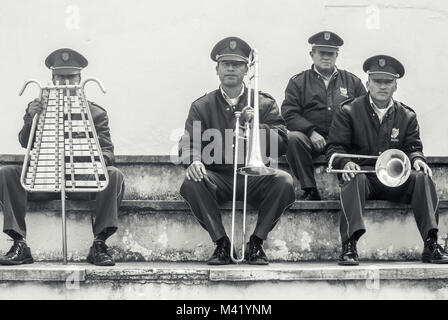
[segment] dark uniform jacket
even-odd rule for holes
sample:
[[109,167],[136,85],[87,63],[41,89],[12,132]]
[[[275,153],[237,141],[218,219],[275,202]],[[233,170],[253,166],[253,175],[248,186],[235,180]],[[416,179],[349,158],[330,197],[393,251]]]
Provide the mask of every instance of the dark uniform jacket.
[[[107,113],[105,109],[94,103],[89,101],[90,110],[100,145],[106,165],[113,165],[115,160],[114,155],[114,147],[111,139]],[[20,143],[23,148],[27,148],[30,132],[32,124],[32,119],[28,112],[29,104],[26,110],[26,112],[23,118],[24,119],[24,123],[23,127],[19,133],[18,137]]]
[[[419,132],[419,127],[415,113],[412,109],[397,101],[394,101],[393,105],[386,113],[381,124],[376,113],[370,104],[369,95],[367,94],[343,104],[335,114],[330,130],[326,155],[328,160],[333,153],[346,153],[364,155],[378,155],[384,151],[391,148],[398,149],[406,153],[411,161],[412,164],[416,158],[420,158],[425,161],[422,144]],[[357,163],[362,166],[369,166],[374,165],[376,159],[362,159],[336,158],[332,168],[339,169],[344,167],[347,162],[352,161]]]
[[[248,90],[246,87],[244,93],[240,98],[238,104],[233,108],[227,103],[219,89],[205,95],[192,103],[185,125],[185,132],[179,142],[179,154],[182,164],[189,166],[193,161],[198,160],[203,162],[207,169],[222,171],[233,170],[234,154],[234,146],[224,142],[225,130],[235,130],[235,121],[234,111],[241,111],[247,104],[247,96]],[[269,141],[276,141],[278,145],[278,156],[285,154],[287,147],[287,136],[285,124],[279,112],[279,109],[273,97],[263,92],[259,92],[260,129],[265,129],[266,133],[266,152],[262,149],[262,153],[270,157]],[[218,140],[222,157],[219,163],[208,163],[201,157],[203,149],[208,145],[214,142],[216,147],[216,141],[201,141],[204,139],[193,139],[193,121],[200,121],[201,129],[200,135],[207,129],[218,129],[222,138],[222,142]],[[243,140],[240,139],[238,143],[243,144]],[[253,107],[253,97],[251,100]],[[240,155],[242,155],[240,148]]]
[[360,79],[351,73],[344,70],[338,69],[336,74],[332,76],[327,89],[322,78],[314,69],[314,64],[310,69],[302,72],[294,76],[290,79],[285,92],[285,98],[282,104],[281,109],[282,115],[286,122],[288,130],[302,132],[309,136],[314,130],[326,138],[328,134],[334,112],[341,103],[351,97],[358,97],[367,93]]

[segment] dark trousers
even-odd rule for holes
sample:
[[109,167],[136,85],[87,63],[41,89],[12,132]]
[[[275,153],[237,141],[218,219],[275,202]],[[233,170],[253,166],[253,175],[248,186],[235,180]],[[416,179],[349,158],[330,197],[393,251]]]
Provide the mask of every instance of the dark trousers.
[[[12,165],[0,167],[0,206],[3,211],[4,217],[3,232],[11,236],[11,230],[26,238],[26,225],[25,221],[27,200],[43,200],[60,199],[60,193],[32,192],[28,192],[22,188],[20,181],[21,167]],[[93,219],[93,232],[95,236],[104,231],[108,237],[114,233],[118,226],[118,210],[124,194],[124,175],[116,167],[108,166],[109,182],[107,187],[104,191],[96,193],[67,193],[67,198],[75,200],[96,200],[96,210]]]
[[437,211],[438,199],[433,181],[429,177],[422,172],[412,170],[408,180],[402,185],[398,187],[389,187],[385,186],[377,179],[375,175],[358,174],[348,182],[343,183],[340,189],[340,194],[342,209],[342,213],[340,221],[340,231],[342,242],[353,236],[357,240],[366,230],[363,219],[364,209],[366,200],[370,199],[375,200],[386,200],[403,203],[411,204],[418,229],[423,240],[426,240],[429,230],[438,228],[438,216]]
[[286,158],[291,169],[296,178],[300,181],[301,187],[303,189],[312,188],[316,188],[316,182],[314,176],[313,158],[323,154],[316,151],[312,145],[310,138],[300,131],[288,131],[288,149],[286,154]]
[[[219,205],[227,201],[232,200],[233,182],[233,172],[219,172],[207,170],[207,174],[199,183],[192,180],[185,179],[179,192],[189,205],[202,227],[208,231],[213,241],[216,241],[227,234],[222,223]],[[247,202],[258,209],[258,218],[254,233],[258,237],[264,240],[275,225],[284,211],[294,202],[295,198],[292,177],[286,172],[279,170],[275,175],[252,177],[248,177]],[[237,186],[237,200],[242,200],[244,189],[244,176],[238,175]]]

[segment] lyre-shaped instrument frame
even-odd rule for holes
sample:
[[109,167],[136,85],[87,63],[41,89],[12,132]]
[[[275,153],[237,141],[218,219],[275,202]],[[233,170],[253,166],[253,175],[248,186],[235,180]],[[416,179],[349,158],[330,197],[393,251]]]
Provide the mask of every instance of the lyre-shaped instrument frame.
[[[89,82],[96,82],[103,93],[107,92],[99,80],[95,78],[89,78],[84,80],[81,84],[72,85],[68,84],[62,85],[58,84],[52,85],[42,86],[39,81],[32,79],[25,82],[18,94],[21,96],[29,84],[35,84],[40,88],[39,99],[40,101],[45,93],[46,93],[53,89],[58,90],[64,89],[69,90],[76,90],[76,95],[79,95],[82,101],[80,102],[84,107],[88,120],[83,118],[84,123],[89,121],[91,124],[91,133],[93,136],[93,142],[91,142],[86,126],[86,139],[89,145],[95,144],[98,151],[98,155],[105,180],[100,186],[93,188],[86,187],[78,188],[73,183],[71,187],[65,187],[65,192],[101,192],[107,187],[109,180],[107,169],[98,139],[89,105],[84,93],[84,87]],[[65,137],[62,151],[61,158],[62,158],[61,162],[64,162],[63,167],[61,167],[61,183],[53,189],[42,189],[31,187],[26,183],[26,175],[30,160],[30,154],[35,138],[39,116],[37,113],[33,118],[29,137],[20,179],[22,187],[27,191],[32,192],[61,192],[61,185],[65,184],[65,160],[65,153],[66,149],[65,142]],[[47,101],[45,101],[44,106],[45,110],[47,107]],[[93,153],[91,149],[91,157]],[[91,162],[95,162],[93,158]],[[97,176],[96,175],[97,181],[99,181]]]

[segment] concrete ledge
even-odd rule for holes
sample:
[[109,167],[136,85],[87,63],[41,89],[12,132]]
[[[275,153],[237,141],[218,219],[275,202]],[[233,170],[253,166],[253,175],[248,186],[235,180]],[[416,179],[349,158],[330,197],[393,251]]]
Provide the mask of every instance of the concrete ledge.
[[[184,167],[171,162],[170,156],[164,155],[157,156],[145,155],[124,155],[116,157],[116,165],[124,174],[126,178],[126,182],[125,199],[146,200],[182,200],[178,192],[183,181],[184,177]],[[316,182],[323,198],[324,199],[334,200],[339,199],[339,194],[338,183],[336,175],[326,173],[326,163],[324,157],[318,157],[315,161],[315,172]],[[439,196],[443,199],[448,199],[448,157],[428,157],[428,162],[433,170],[434,178]],[[0,155],[0,166],[9,165],[22,165],[23,161],[23,155]],[[290,170],[283,156],[279,162],[279,169],[287,171]],[[302,193],[299,182],[295,179],[295,184],[296,196]]]
[[340,266],[335,262],[312,263],[308,262],[294,263],[272,263],[266,266],[253,266],[245,264],[220,266],[209,266],[203,263],[155,262],[143,262],[139,263],[118,263],[112,267],[102,267],[84,263],[77,263],[65,265],[58,263],[35,263],[30,265],[10,266],[0,266],[0,281],[49,281],[64,282],[76,272],[80,276],[75,279],[80,282],[91,281],[152,281],[156,282],[177,281],[229,281],[233,282],[238,281],[332,281],[363,280],[367,279],[372,272],[377,272],[381,280],[413,280],[448,279],[448,265],[426,264],[419,262],[363,262],[358,266]]
[[[133,211],[151,210],[158,211],[190,211],[189,205],[182,200],[123,200],[120,210],[128,212]],[[309,211],[330,210],[341,210],[340,201],[336,200],[327,200],[323,201],[297,201],[290,207],[290,211],[311,210]],[[410,209],[411,205],[407,204],[403,204],[387,201],[376,200],[374,201],[367,201],[366,206],[366,210],[383,210]],[[41,210],[56,211],[61,211],[61,200],[53,200],[49,201],[28,201],[28,211],[39,211]],[[81,212],[92,212],[95,208],[95,201],[80,201],[66,200],[66,210],[75,210]],[[441,200],[439,203],[439,209],[448,209],[448,200]],[[228,202],[220,206],[224,210],[231,210],[232,203]],[[239,210],[243,210],[243,202],[238,200],[235,207]],[[253,210],[254,208],[248,205],[249,209]]]
[[[208,234],[198,223],[191,213],[187,204],[182,201],[126,200],[120,209],[119,218],[119,230],[108,241],[113,256],[118,261],[205,261],[215,249]],[[339,201],[306,202],[298,201],[294,203],[291,209],[286,211],[265,242],[264,247],[271,261],[327,261],[337,259],[340,251],[339,221],[340,217],[340,208]],[[376,260],[419,260],[422,250],[422,243],[410,206],[382,201],[367,201],[365,217],[367,232],[361,239],[358,248],[361,259]],[[29,202],[27,220],[27,239],[36,261],[61,261],[61,231],[60,200],[55,201]],[[84,261],[92,240],[91,215],[95,208],[95,202],[67,201],[67,212],[68,256],[70,261]],[[448,200],[439,203],[440,222],[439,227],[440,242],[444,245],[448,246]],[[231,215],[231,207],[229,203],[222,206],[222,219],[228,235],[230,235]],[[246,228],[247,237],[252,233],[257,219],[257,212],[249,207]],[[6,252],[11,244],[6,235],[0,234],[0,251]],[[238,248],[241,242],[240,230],[238,228],[236,241]],[[241,210],[237,217],[237,225],[240,226]],[[241,209],[241,202],[237,207]]]
[[13,267],[0,266],[0,299],[184,299],[204,299],[208,300],[249,299],[273,300],[280,299],[355,299],[448,299],[448,266],[417,263],[364,263],[356,267],[342,267],[333,262],[328,263],[272,263],[267,266],[234,265],[224,266],[210,266],[194,263],[120,263],[113,267],[99,267],[88,264],[76,264],[65,266],[58,264],[45,264],[37,263],[33,265]]

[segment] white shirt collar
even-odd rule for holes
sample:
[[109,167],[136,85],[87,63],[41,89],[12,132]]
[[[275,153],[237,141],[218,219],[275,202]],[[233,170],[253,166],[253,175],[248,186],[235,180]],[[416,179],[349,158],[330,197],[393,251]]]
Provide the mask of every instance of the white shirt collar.
[[336,66],[335,65],[334,70],[332,74],[328,77],[324,75],[318,71],[315,65],[313,65],[313,68],[316,73],[322,77],[322,81],[323,80],[326,87],[327,89],[328,87],[329,83],[335,74],[336,75],[338,72],[338,70]]
[[393,105],[393,99],[391,98],[387,107],[382,109],[377,107],[377,106],[374,102],[370,94],[369,95],[370,105],[371,105],[377,115],[381,124],[383,118],[387,112]]
[[244,93],[245,86],[243,84],[241,90],[241,91],[237,97],[235,98],[230,98],[227,93],[223,90],[222,86],[220,86],[220,90],[223,96],[226,101],[230,106],[234,106],[238,103],[240,98]]
[[313,67],[314,71],[320,75],[323,79],[330,80],[334,75],[338,73],[338,70],[336,66],[335,65],[334,70],[332,74],[328,77],[319,72],[315,65],[313,65]]

